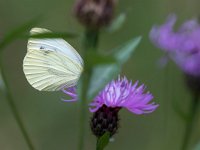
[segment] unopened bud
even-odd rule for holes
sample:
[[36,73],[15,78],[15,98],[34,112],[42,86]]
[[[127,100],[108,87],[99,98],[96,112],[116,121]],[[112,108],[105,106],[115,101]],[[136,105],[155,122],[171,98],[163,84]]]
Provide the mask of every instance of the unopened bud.
[[98,29],[109,24],[113,18],[115,5],[116,4],[116,0],[77,0],[76,4],[75,5],[74,11],[77,18],[83,25],[89,28],[96,29]]

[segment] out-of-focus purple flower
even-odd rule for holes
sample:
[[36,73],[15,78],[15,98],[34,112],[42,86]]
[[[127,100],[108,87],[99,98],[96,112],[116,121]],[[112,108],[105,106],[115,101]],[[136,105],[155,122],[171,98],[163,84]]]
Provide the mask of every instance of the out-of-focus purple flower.
[[158,47],[168,54],[183,71],[185,74],[190,75],[195,77],[199,77],[200,75],[200,25],[199,25],[197,20],[193,19],[193,20],[186,21],[176,32],[173,28],[176,21],[176,16],[174,15],[170,15],[167,20],[163,25],[159,26],[154,26],[151,31],[150,34],[150,38],[153,43]]
[[151,101],[153,98],[152,94],[148,92],[146,94],[145,91],[145,86],[143,85],[138,86],[138,81],[133,84],[126,79],[126,77],[122,78],[119,77],[117,80],[112,81],[101,91],[90,105],[91,106],[90,110],[91,112],[95,112],[104,105],[108,107],[115,108],[125,108],[135,114],[141,114],[150,113],[154,111],[158,106],[158,105]]

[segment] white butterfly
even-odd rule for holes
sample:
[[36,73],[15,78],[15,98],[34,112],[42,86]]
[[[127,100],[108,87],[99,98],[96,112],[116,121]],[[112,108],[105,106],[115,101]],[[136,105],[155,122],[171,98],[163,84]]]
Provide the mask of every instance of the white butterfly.
[[[27,53],[24,59],[23,64],[23,70],[26,77],[29,83],[36,89],[40,91],[56,91],[60,90],[65,87],[71,87],[77,84],[77,82],[83,70],[83,60],[74,48],[64,40],[60,38],[50,39],[47,38],[43,39],[29,38],[27,48]],[[48,30],[41,28],[34,28],[29,32],[33,35],[48,32],[52,32]]]

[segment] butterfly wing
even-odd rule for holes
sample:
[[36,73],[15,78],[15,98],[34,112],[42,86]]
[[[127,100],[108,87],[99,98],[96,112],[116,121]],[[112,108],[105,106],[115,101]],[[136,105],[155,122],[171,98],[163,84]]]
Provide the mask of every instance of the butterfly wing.
[[[33,50],[37,50],[48,49],[54,51],[59,51],[61,53],[65,54],[72,59],[78,61],[82,64],[83,64],[83,60],[82,59],[76,50],[68,43],[64,40],[60,38],[50,38],[52,39],[45,38],[41,39],[43,38],[38,39],[36,38],[30,38],[28,41],[27,49],[28,51]],[[34,35],[44,33],[52,33],[51,31],[43,28],[34,28],[30,30],[31,35]]]
[[[83,69],[83,61],[79,54],[66,42],[62,39],[30,39],[28,43],[28,50],[23,62],[23,69],[26,77],[28,81],[32,86],[38,90],[43,91],[56,91],[61,89],[64,87],[70,87],[76,85],[77,82]],[[34,32],[39,30],[40,33],[46,32],[46,29],[34,28]]]

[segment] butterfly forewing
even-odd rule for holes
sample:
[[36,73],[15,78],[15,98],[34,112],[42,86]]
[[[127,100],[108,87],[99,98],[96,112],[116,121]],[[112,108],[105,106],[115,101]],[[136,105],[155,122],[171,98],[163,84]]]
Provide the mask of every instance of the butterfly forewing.
[[[30,39],[28,43],[28,50],[23,62],[23,69],[26,77],[29,83],[35,88],[41,91],[41,90],[46,91],[55,91],[59,90],[64,87],[70,87],[76,85],[77,82],[83,69],[83,63],[82,59],[78,53],[70,46],[68,46],[69,44],[62,39]],[[35,28],[30,31],[33,32],[34,30],[34,34],[48,31],[49,33],[49,30],[37,28]]]
[[[58,52],[63,53],[72,59],[75,60],[79,61],[82,65],[83,64],[83,60],[82,59],[76,50],[68,43],[64,40],[60,38],[51,38],[53,39],[43,38],[38,39],[36,38],[30,38],[28,42],[27,49],[29,51],[34,49],[35,50],[42,50],[49,49],[53,51],[60,51]],[[31,35],[41,34],[42,33],[52,33],[51,31],[46,29],[40,28],[34,28],[30,31],[31,33]]]

